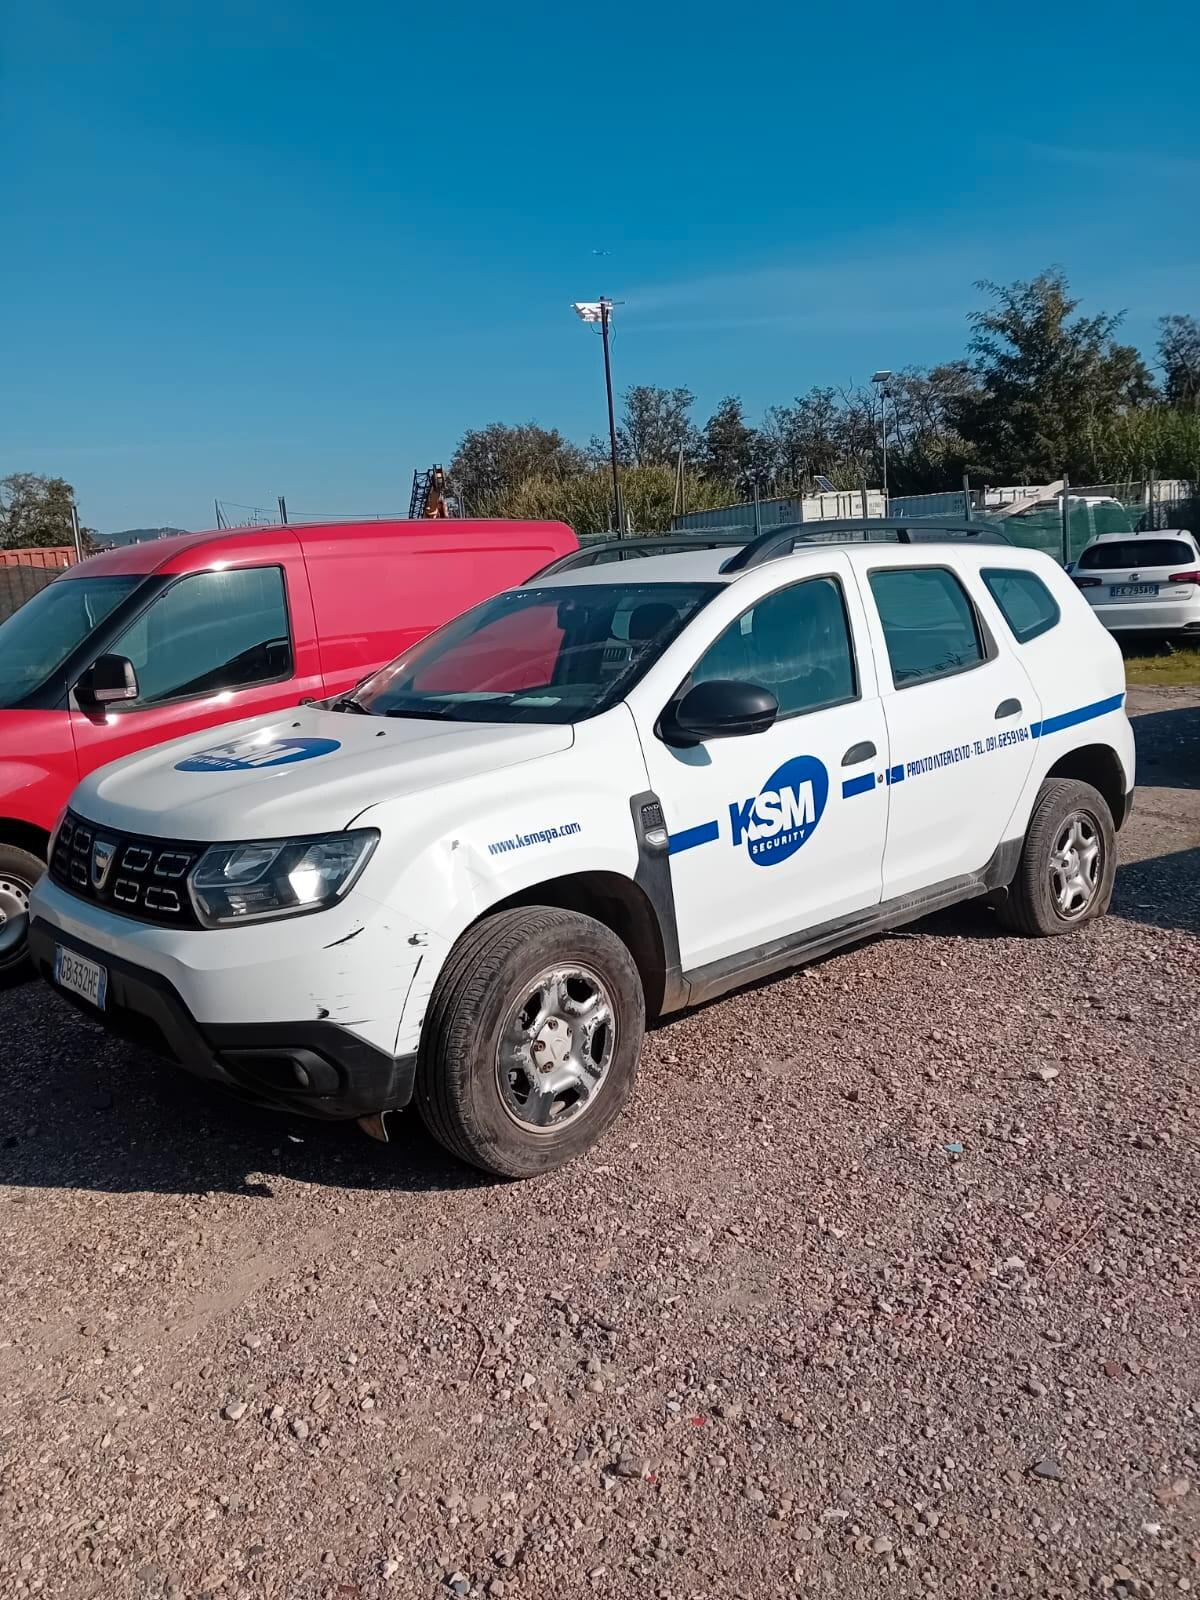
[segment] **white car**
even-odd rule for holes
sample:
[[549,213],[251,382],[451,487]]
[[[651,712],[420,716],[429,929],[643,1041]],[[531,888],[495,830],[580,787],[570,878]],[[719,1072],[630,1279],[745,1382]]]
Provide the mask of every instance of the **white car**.
[[1071,568],[1073,580],[1106,628],[1117,633],[1171,636],[1200,633],[1200,548],[1192,534],[1183,530],[1149,530],[1145,532],[1104,534],[1090,541]]
[[89,776],[76,790],[31,903],[30,944],[43,975],[94,1018],[259,1103],[384,1126],[382,1115],[414,1101],[436,1138],[469,1162],[498,1175],[529,1176],[580,1154],[614,1121],[632,1090],[646,1017],[676,1011],[962,900],[991,896],[1007,927],[1029,934],[1066,934],[1105,912],[1114,882],[1114,835],[1130,809],[1135,762],[1120,652],[1060,567],[1036,552],[884,525],[896,542],[797,542],[787,531],[766,534],[741,548],[659,553],[615,568],[586,551],[448,623],[346,697],[146,750]]

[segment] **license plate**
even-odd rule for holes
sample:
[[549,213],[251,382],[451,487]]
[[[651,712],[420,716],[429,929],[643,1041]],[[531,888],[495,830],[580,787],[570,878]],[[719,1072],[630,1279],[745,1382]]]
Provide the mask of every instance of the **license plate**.
[[1135,584],[1111,585],[1111,597],[1115,599],[1139,597],[1153,597],[1159,594],[1159,584]]
[[100,1010],[104,1010],[107,987],[107,972],[105,967],[63,946],[57,946],[54,961],[54,978],[58,985],[84,999]]

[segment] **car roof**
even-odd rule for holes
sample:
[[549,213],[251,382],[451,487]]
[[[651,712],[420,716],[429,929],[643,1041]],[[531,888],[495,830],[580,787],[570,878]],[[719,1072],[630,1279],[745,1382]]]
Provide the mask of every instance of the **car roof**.
[[1039,562],[1050,559],[1035,551],[1002,543],[975,544],[967,540],[931,538],[912,544],[855,540],[825,540],[796,545],[791,551],[772,556],[768,562],[724,571],[734,552],[727,548],[664,553],[640,558],[635,563],[615,562],[568,569],[539,578],[536,574],[525,587],[565,587],[607,585],[624,588],[634,584],[703,583],[729,584],[765,567],[782,572],[802,571],[828,565],[830,552],[842,552],[871,565],[925,565],[935,557],[945,561],[960,553],[1002,564]]
[[237,528],[176,535],[103,551],[64,571],[64,577],[187,573],[202,568],[209,561],[227,563],[279,559],[281,551],[293,553],[309,541],[330,536],[348,541],[356,536],[456,540],[465,535],[480,535],[481,548],[493,548],[497,539],[518,533],[575,537],[565,523],[540,520],[470,518],[466,519],[376,519],[353,522],[275,524],[257,528]]

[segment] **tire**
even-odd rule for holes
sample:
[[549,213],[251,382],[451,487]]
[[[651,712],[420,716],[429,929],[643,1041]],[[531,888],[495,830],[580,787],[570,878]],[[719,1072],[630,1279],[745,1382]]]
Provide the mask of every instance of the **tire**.
[[[1083,781],[1051,778],[1040,790],[1022,847],[1019,865],[1005,900],[998,907],[1000,922],[1008,929],[1028,936],[1049,937],[1073,932],[1107,912],[1111,900],[1116,866],[1115,831],[1109,806],[1097,790]],[[1055,864],[1069,858],[1058,853],[1069,839],[1073,824],[1078,823],[1074,860],[1078,873]],[[1093,842],[1097,852],[1094,865],[1084,863]]]
[[32,975],[32,964],[29,959],[24,930],[24,922],[29,892],[45,870],[45,863],[34,855],[13,845],[0,843],[0,987],[7,987]]
[[434,989],[419,1049],[414,1098],[424,1125],[441,1145],[469,1164],[498,1177],[523,1178],[543,1173],[577,1158],[603,1135],[624,1108],[634,1085],[645,1024],[645,1002],[640,976],[629,950],[606,926],[587,916],[550,907],[532,906],[495,913],[469,928],[452,949]]

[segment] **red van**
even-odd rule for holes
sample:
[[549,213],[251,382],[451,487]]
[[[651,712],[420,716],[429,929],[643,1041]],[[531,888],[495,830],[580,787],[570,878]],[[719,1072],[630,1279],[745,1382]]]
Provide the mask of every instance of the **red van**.
[[0,977],[12,975],[23,962],[27,892],[42,870],[50,833],[75,784],[91,770],[148,746],[214,725],[344,691],[442,623],[578,547],[574,533],[564,524],[497,521],[433,520],[245,529],[174,537],[106,552],[70,568],[0,625]]

